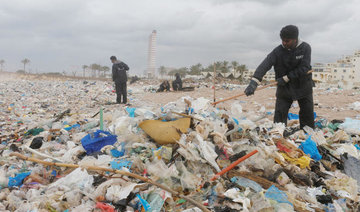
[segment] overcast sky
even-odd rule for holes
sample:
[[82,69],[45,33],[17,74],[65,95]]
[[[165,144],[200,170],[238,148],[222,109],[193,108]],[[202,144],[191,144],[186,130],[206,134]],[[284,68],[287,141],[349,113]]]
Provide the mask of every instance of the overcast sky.
[[22,69],[21,59],[27,58],[31,60],[29,67],[34,72],[70,72],[92,63],[111,66],[109,56],[115,55],[129,65],[131,72],[142,73],[147,67],[147,58],[148,38],[153,29],[157,30],[157,56],[156,66],[178,67],[189,66],[200,62],[205,66],[215,61],[234,60],[251,68],[255,68],[271,50],[280,44],[279,31],[284,25],[293,24],[299,27],[301,39],[312,45],[312,62],[333,62],[343,55],[349,55],[360,48],[360,1],[356,0],[228,0],[100,0],[0,0],[0,58],[5,60],[4,68],[11,71]]

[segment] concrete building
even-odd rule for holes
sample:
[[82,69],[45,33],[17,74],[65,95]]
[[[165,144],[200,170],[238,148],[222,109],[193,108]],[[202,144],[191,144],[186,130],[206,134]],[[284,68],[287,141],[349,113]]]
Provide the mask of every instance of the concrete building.
[[152,78],[154,78],[156,73],[156,30],[153,30],[149,37],[148,57],[147,77]]
[[329,63],[325,64],[321,63],[315,63],[313,66],[313,79],[318,82],[338,83],[342,83],[345,85],[360,85],[360,51],[356,51],[353,55],[345,56],[339,59],[334,63]]
[[313,80],[316,82],[329,82],[332,78],[332,67],[334,67],[334,64],[333,64],[315,63],[312,67],[313,72],[314,70],[312,77],[313,75]]
[[[275,81],[275,74],[274,70],[269,70],[264,76],[262,80],[267,81]],[[256,69],[249,69],[243,73],[243,77],[245,81],[249,81],[252,77],[253,76]]]

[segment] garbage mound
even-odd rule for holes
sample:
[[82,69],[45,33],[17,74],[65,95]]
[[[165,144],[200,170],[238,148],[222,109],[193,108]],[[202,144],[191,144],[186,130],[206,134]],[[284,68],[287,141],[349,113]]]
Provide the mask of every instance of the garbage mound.
[[44,79],[36,81],[6,81],[1,84],[0,161],[0,211],[187,211],[347,211],[359,211],[360,165],[360,119],[333,120],[317,117],[315,130],[307,127],[301,131],[294,115],[288,127],[278,123],[274,124],[267,118],[273,114],[265,108],[247,112],[243,111],[239,101],[234,101],[229,110],[212,106],[210,99],[185,97],[157,108],[128,106],[110,104],[114,98],[113,88],[106,82],[68,81],[52,81]]

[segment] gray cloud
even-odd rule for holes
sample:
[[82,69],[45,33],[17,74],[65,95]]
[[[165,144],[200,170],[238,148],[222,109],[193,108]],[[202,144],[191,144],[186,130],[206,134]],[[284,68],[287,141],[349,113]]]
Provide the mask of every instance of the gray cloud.
[[351,54],[358,49],[360,44],[358,40],[360,16],[357,12],[360,8],[360,1],[352,0],[340,2],[336,0],[286,0],[258,0],[254,1],[236,0],[200,0],[196,1],[184,0],[123,1],[109,0],[105,1],[95,0],[84,1],[56,0],[51,1],[39,0],[3,0],[0,7],[1,47],[0,58],[6,61],[5,66],[13,71],[22,68],[20,60],[26,57],[32,61],[30,65],[31,69],[41,72],[70,71],[80,67],[84,64],[97,63],[110,66],[109,56],[114,54],[129,64],[131,71],[139,73],[146,69],[148,37],[153,29],[158,30],[157,66],[163,65],[174,67],[189,66],[198,62],[207,65],[217,60],[234,60],[255,68],[272,49],[280,44],[279,31],[284,25],[291,24],[299,25],[300,37],[312,45],[313,53],[313,62],[331,62],[343,55]]

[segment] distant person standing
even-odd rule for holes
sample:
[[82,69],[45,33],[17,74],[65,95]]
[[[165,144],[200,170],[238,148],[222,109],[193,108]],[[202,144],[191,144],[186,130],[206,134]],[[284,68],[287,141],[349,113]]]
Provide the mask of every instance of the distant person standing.
[[[121,61],[117,60],[118,59],[114,56],[111,56],[110,59],[113,64],[112,69],[112,78],[115,83],[115,88],[117,96],[116,101],[117,104],[126,104],[127,102],[127,75],[126,71],[130,70],[129,69],[128,65]],[[121,103],[121,97],[123,97],[123,101]]]

